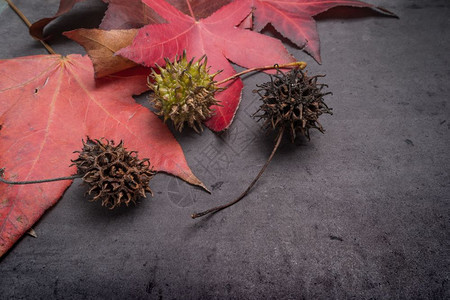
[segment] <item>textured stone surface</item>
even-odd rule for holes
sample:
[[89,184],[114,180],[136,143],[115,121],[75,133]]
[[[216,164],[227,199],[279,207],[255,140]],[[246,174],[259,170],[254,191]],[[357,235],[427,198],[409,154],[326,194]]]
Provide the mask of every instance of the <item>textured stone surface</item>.
[[[386,7],[399,15],[400,19],[366,16],[348,19],[333,18],[346,13],[340,9],[320,17],[318,27],[322,43],[323,64],[319,65],[301,51],[285,43],[295,56],[308,62],[310,73],[327,73],[325,80],[334,94],[326,99],[336,114],[320,118],[327,134],[313,132],[311,143],[301,139],[294,145],[285,140],[266,172],[252,191],[242,202],[213,216],[198,220],[189,219],[190,214],[227,201],[239,194],[254,177],[270,153],[274,135],[265,136],[250,115],[258,108],[257,96],[250,91],[269,77],[263,74],[246,77],[242,103],[234,123],[228,132],[219,136],[207,131],[200,136],[192,132],[177,135],[192,169],[212,190],[212,196],[167,175],[158,174],[150,184],[155,196],[129,209],[109,211],[83,198],[86,188],[76,181],[56,206],[45,214],[35,228],[38,238],[25,236],[0,261],[0,299],[41,298],[87,299],[100,298],[197,299],[445,299],[450,298],[448,276],[450,173],[450,62],[450,4],[446,1],[373,0],[369,2]],[[45,50],[28,36],[25,26],[8,8],[0,14],[0,55],[1,59],[34,54],[44,54]],[[79,4],[74,12],[48,29],[55,34],[80,19],[92,26],[99,23],[104,6],[97,2]],[[15,0],[32,22],[57,10],[58,0],[34,1]],[[57,37],[52,43],[56,51],[63,54],[84,52],[81,46]],[[146,105],[146,96],[140,96],[137,101]]]

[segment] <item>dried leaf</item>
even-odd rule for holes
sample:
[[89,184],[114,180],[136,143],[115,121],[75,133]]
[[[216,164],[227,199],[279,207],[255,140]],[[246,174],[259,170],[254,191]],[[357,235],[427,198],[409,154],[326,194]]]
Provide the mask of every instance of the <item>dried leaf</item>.
[[65,32],[64,35],[74,40],[83,46],[93,63],[95,71],[95,76],[98,78],[118,72],[136,66],[137,64],[121,56],[114,55],[115,52],[129,45],[136,35],[138,29],[104,31],[99,29],[79,29],[68,32]]

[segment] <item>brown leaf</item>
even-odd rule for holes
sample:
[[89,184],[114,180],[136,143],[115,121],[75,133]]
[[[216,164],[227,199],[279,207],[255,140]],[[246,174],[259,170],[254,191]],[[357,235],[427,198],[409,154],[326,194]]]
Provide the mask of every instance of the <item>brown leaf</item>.
[[137,64],[121,56],[114,55],[115,52],[129,45],[137,34],[137,29],[119,30],[114,30],[108,31],[97,29],[79,29],[68,32],[65,32],[64,35],[74,40],[84,47],[87,53],[91,59],[94,65],[95,75],[97,78],[112,74],[132,67],[136,66]]

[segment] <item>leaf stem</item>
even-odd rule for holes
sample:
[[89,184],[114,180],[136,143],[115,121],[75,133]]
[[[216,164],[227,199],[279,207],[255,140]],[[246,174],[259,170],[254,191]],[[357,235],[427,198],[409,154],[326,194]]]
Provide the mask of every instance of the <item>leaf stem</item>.
[[[15,5],[11,0],[5,0],[9,5],[15,12],[24,22],[27,26],[29,28],[30,28],[32,24],[31,23],[28,19]],[[51,46],[44,41],[43,40],[39,40],[41,43],[46,49],[50,54],[56,54],[56,53],[51,47]]]
[[307,65],[306,62],[300,61],[295,61],[297,62],[293,62],[285,64],[278,65],[278,64],[267,66],[251,68],[238,73],[216,83],[218,85],[222,84],[241,76],[254,71],[260,71],[274,69],[294,68],[298,68],[303,70]]
[[191,15],[193,19],[196,19],[190,3],[190,1],[186,1]]
[[282,127],[279,131],[278,136],[277,136],[275,145],[268,159],[258,174],[252,182],[248,187],[239,197],[232,201],[223,205],[215,207],[199,213],[195,213],[190,216],[194,219],[195,219],[206,215],[211,213],[215,213],[226,208],[231,206],[235,204],[244,198],[262,175],[267,167],[271,161],[279,146],[284,132],[284,128]]
[[39,180],[25,181],[10,181],[3,178],[4,170],[6,169],[2,168],[0,170],[0,182],[6,183],[7,184],[16,185],[33,184],[51,182],[65,180],[71,180],[82,177],[81,175],[77,174],[71,176],[54,178],[48,179]]

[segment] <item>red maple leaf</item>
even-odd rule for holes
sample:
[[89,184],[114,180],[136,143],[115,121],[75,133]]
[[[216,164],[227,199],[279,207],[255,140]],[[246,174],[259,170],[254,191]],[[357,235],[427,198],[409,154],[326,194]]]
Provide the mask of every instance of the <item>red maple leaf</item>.
[[[163,0],[143,0],[146,4],[168,22],[164,24],[156,24],[148,25],[140,29],[131,45],[117,52],[119,54],[138,63],[148,66],[156,64],[164,64],[164,57],[172,59],[186,50],[188,57],[200,57],[206,53],[212,73],[222,69],[224,71],[215,78],[219,81],[234,74],[234,70],[227,59],[247,68],[278,63],[285,63],[294,61],[293,57],[290,55],[279,40],[237,27],[250,13],[251,9],[246,2],[237,1],[224,6],[208,17],[203,19],[197,19],[191,8],[190,15],[186,15]],[[222,131],[230,125],[240,101],[242,86],[242,81],[238,79],[231,83],[225,91],[218,94],[217,99],[221,102],[221,106],[214,107],[216,114],[205,124],[214,131]],[[185,2],[190,8],[190,1]]]
[[269,23],[273,25],[275,29],[298,46],[313,56],[317,62],[321,63],[320,50],[320,43],[315,20],[311,17],[326,11],[333,7],[342,6],[365,7],[371,8],[388,15],[395,16],[394,14],[384,9],[360,1],[352,0],[237,0],[241,2],[247,2],[250,7],[254,7],[254,29],[260,31]]
[[[123,140],[127,149],[139,151],[139,158],[149,158],[154,169],[173,174],[193,184],[204,186],[192,173],[187,164],[181,148],[163,122],[146,108],[136,103],[131,95],[141,93],[147,89],[146,82],[147,70],[138,70],[134,69],[95,81],[92,64],[87,56],[71,55],[64,58],[58,55],[42,55],[0,61],[0,167],[5,168],[5,179],[18,181],[51,178],[70,175],[76,173],[76,167],[68,167],[76,156],[73,151],[82,149],[82,139],[88,135],[92,138],[104,137],[117,142]],[[60,181],[40,184],[17,186],[0,183],[0,257],[40,218],[44,211],[56,203],[71,181]]]

